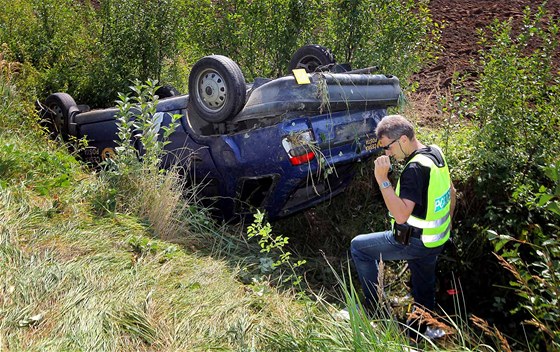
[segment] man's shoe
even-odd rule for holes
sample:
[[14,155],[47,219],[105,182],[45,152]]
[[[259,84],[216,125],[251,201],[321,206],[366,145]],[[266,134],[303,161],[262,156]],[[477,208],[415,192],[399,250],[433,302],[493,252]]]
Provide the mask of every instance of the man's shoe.
[[[346,307],[333,314],[333,316],[336,320],[345,321],[350,321],[350,313],[347,307]],[[377,327],[377,324],[372,321],[371,320],[370,325],[375,328]],[[356,308],[356,313],[360,314],[360,312],[358,308]],[[369,315],[367,318],[370,319]],[[367,315],[367,311],[366,309],[366,313]]]
[[335,313],[333,315],[336,320],[349,321],[350,321],[350,314],[348,310],[348,308],[344,308]]
[[430,326],[423,322],[413,321],[407,321],[406,325],[407,327],[407,336],[416,342],[419,342],[421,338],[424,338],[432,341],[443,337],[447,334],[444,329],[434,326]]
[[425,331],[424,334],[425,337],[431,340],[435,340],[443,337],[447,334],[446,333],[443,329],[436,327],[427,326]]

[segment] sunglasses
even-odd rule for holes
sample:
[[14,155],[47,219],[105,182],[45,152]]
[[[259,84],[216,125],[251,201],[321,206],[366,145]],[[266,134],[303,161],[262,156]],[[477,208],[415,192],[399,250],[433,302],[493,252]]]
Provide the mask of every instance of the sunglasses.
[[399,140],[399,138],[398,138],[396,139],[395,139],[385,146],[383,146],[379,145],[380,143],[380,141],[378,142],[378,146],[382,149],[384,150],[388,150],[392,144]]

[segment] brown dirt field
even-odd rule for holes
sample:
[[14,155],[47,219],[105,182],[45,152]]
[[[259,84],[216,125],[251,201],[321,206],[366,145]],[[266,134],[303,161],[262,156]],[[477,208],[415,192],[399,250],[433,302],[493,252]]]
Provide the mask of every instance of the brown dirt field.
[[[431,0],[429,6],[435,21],[445,25],[442,31],[441,42],[444,51],[435,62],[429,64],[411,79],[419,83],[419,88],[410,97],[416,112],[421,115],[421,119],[435,119],[438,114],[437,106],[438,96],[445,93],[450,86],[452,77],[455,72],[477,74],[476,63],[478,52],[482,47],[478,43],[477,29],[483,29],[492,23],[495,18],[504,21],[512,17],[515,28],[519,28],[524,9],[528,6],[535,10],[541,2],[532,0]],[[560,17],[560,0],[549,0],[546,7],[556,20]],[[557,59],[560,63],[560,52]],[[466,84],[473,83],[467,81]]]

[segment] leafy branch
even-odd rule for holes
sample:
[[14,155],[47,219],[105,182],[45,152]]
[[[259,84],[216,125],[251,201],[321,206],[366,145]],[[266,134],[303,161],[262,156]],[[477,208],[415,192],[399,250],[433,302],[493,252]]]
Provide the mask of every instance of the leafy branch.
[[291,280],[293,285],[301,289],[301,285],[302,277],[296,273],[296,269],[300,267],[306,263],[306,260],[299,260],[296,262],[292,262],[292,253],[284,250],[284,247],[289,243],[289,238],[281,235],[273,235],[272,231],[272,227],[269,222],[264,221],[265,213],[258,210],[254,216],[254,220],[252,224],[247,227],[248,238],[252,238],[257,237],[261,249],[260,252],[269,254],[272,252],[279,251],[279,256],[277,260],[271,260],[267,257],[261,259],[261,263],[262,269],[272,271],[283,265],[287,265],[292,273],[282,281],[285,283]]

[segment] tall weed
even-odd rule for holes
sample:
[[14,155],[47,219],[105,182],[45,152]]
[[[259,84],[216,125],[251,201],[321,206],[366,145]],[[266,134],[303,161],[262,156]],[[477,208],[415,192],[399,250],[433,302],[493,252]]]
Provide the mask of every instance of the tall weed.
[[[262,273],[269,273],[282,266],[286,266],[288,272],[286,277],[281,281],[285,283],[289,282],[295,287],[301,291],[302,289],[302,276],[297,273],[297,269],[306,263],[305,259],[294,261],[292,257],[292,253],[283,248],[289,243],[289,238],[281,235],[273,235],[270,223],[266,222],[264,213],[258,210],[254,216],[254,220],[252,224],[247,227],[247,232],[248,238],[256,237],[261,250],[259,251],[264,255],[258,259],[260,262],[259,267]],[[278,259],[274,258],[278,255]]]
[[158,88],[153,80],[144,84],[137,82],[129,88],[136,94],[132,97],[121,93],[118,103],[117,122],[118,126],[116,154],[104,162],[101,177],[107,181],[107,187],[97,201],[107,210],[132,212],[149,221],[159,238],[168,238],[177,231],[182,213],[189,205],[184,203],[183,192],[185,185],[179,174],[181,170],[173,169],[165,171],[160,168],[161,159],[166,153],[165,146],[169,143],[168,139],[177,126],[178,115],[169,116],[165,114],[156,112],[158,100],[154,90]]

